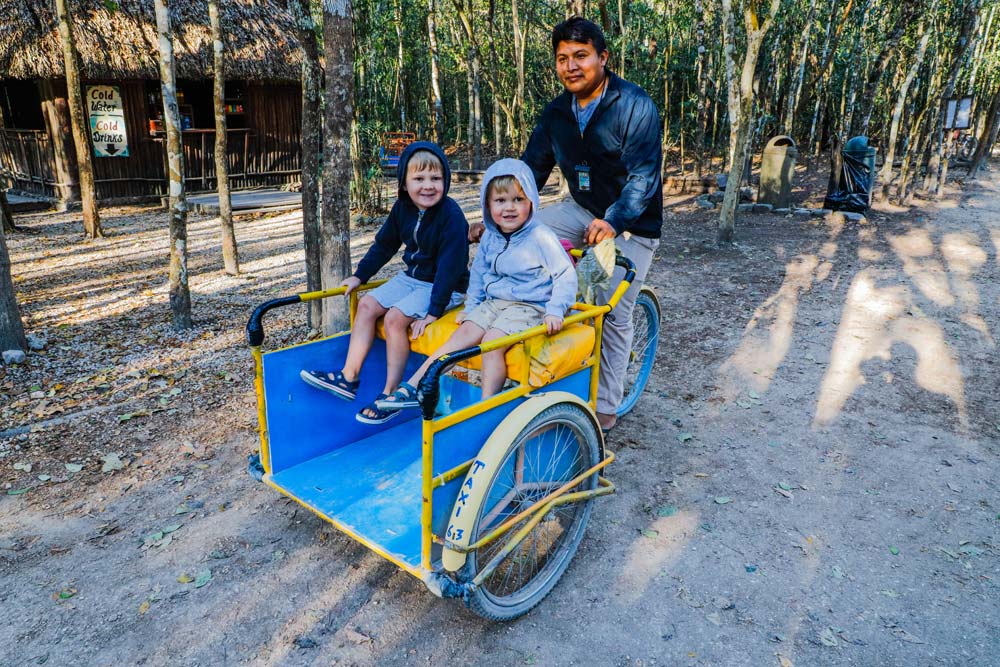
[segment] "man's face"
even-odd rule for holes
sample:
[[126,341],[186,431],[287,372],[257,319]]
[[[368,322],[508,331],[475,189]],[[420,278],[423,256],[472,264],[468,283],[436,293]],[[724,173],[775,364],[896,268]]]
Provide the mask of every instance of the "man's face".
[[561,41],[558,46],[555,56],[557,74],[565,89],[580,98],[590,97],[598,88],[604,80],[604,68],[608,58],[608,51],[598,53],[593,44],[567,41]]
[[440,169],[429,168],[417,172],[412,165],[408,165],[407,172],[404,182],[404,188],[415,205],[422,210],[429,209],[438,203],[442,198],[444,190],[444,177]]

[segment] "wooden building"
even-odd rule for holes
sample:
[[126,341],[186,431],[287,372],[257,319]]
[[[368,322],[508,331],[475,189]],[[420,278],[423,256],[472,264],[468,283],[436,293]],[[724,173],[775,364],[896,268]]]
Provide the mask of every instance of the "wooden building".
[[[89,116],[98,199],[107,202],[153,197],[166,193],[165,149],[159,79],[157,38],[151,0],[69,0],[80,58],[85,117]],[[292,19],[283,0],[226,0],[220,3],[227,59],[226,76],[229,169],[232,188],[273,186],[300,180],[300,52]],[[79,200],[78,178],[67,104],[63,60],[53,0],[0,0],[5,20],[0,25],[0,185],[65,202]],[[170,4],[176,38],[174,43],[185,156],[186,184],[190,191],[214,190],[214,117],[212,97],[212,51],[206,0],[173,0]]]

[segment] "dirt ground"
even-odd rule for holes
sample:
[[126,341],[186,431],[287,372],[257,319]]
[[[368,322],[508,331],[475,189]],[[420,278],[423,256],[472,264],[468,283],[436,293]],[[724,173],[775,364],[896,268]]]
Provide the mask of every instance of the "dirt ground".
[[[762,214],[741,216],[735,249],[713,250],[715,216],[683,198],[670,200],[662,244],[647,282],[657,288],[665,314],[654,378],[637,408],[609,437],[619,459],[608,472],[619,492],[598,501],[581,548],[558,587],[535,611],[513,624],[484,623],[456,602],[436,599],[423,585],[245,474],[246,455],[257,447],[255,407],[243,327],[254,304],[303,289],[300,219],[292,214],[238,221],[244,276],[223,276],[214,218],[191,218],[191,280],[196,328],[182,335],[171,331],[166,296],[166,215],[151,209],[106,210],[107,240],[83,243],[75,214],[20,215],[24,231],[8,238],[28,330],[45,341],[25,365],[0,369],[0,665],[286,666],[463,664],[649,666],[996,665],[1000,654],[1000,361],[1000,174],[953,190],[940,202],[919,201],[912,209],[879,207],[864,225]],[[269,346],[305,337],[304,311],[287,310],[269,319]],[[472,185],[455,188],[469,211],[476,209]],[[370,242],[374,228],[364,228],[353,237],[359,254]],[[823,196],[813,188],[798,195],[815,204]]]

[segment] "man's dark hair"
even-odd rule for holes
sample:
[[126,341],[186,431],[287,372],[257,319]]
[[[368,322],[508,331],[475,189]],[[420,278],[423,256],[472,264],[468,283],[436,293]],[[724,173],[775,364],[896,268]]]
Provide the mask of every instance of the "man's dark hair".
[[603,32],[598,25],[580,16],[575,16],[560,23],[553,28],[552,37],[552,51],[556,52],[560,43],[565,41],[591,44],[599,54],[608,50]]

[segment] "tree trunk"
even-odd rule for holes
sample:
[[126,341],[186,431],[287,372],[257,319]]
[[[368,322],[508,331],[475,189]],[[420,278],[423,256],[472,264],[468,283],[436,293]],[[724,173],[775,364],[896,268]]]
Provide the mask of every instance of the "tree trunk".
[[228,165],[227,128],[225,101],[224,45],[219,17],[218,0],[209,0],[208,4],[213,42],[214,64],[214,86],[215,142],[214,153],[219,204],[221,241],[225,272],[230,275],[240,275],[237,244],[233,224]]
[[0,183],[0,218],[2,218],[2,230],[6,233],[12,233],[18,231],[14,222],[12,211],[9,204],[4,186]]
[[[323,139],[322,96],[322,71],[320,66],[317,27],[310,11],[310,0],[292,0],[290,6],[296,21],[298,39],[303,49],[302,72],[302,108],[300,141],[302,158],[302,210],[307,292],[322,290],[320,239],[321,202],[320,195],[320,180],[322,176]],[[319,329],[322,325],[322,300],[315,300],[307,302],[307,320],[310,328]]]
[[439,66],[439,52],[436,33],[436,15],[435,0],[428,0],[428,15],[427,19],[430,55],[431,88],[432,94],[432,126],[431,137],[434,142],[438,142],[443,130],[442,121],[442,101]]
[[794,133],[794,125],[795,115],[803,86],[806,64],[808,59],[810,38],[817,0],[811,0],[809,9],[805,21],[795,83],[789,86],[789,91],[784,116],[783,133],[790,136]]
[[879,199],[884,200],[888,194],[896,152],[896,148],[899,130],[906,99],[909,89],[923,61],[932,32],[924,26],[921,38],[914,56],[914,60],[909,69],[904,80],[900,86],[892,114],[889,137],[886,147],[883,167],[878,179],[881,184]]
[[96,186],[94,180],[93,161],[82,97],[82,90],[78,67],[79,59],[71,27],[72,21],[67,0],[56,0],[60,39],[62,44],[64,66],[67,84],[70,116],[76,153],[82,202],[83,224],[86,238],[98,238],[104,236],[96,201]]
[[986,121],[975,152],[970,164],[968,176],[971,180],[977,178],[978,172],[984,159],[991,153],[993,144],[996,140],[997,131],[1000,126],[1000,87],[993,94],[986,116]]
[[521,26],[517,0],[511,0],[513,35],[514,41],[513,45],[517,79],[515,96],[513,108],[517,114],[516,133],[516,148],[518,153],[522,152],[526,144],[526,140],[530,130],[526,116],[525,91],[526,82],[525,71],[525,45],[526,29]]
[[45,119],[45,127],[50,139],[54,160],[56,186],[59,199],[65,203],[80,201],[80,193],[76,154],[73,144],[72,124],[68,107],[68,96],[59,82],[52,80],[44,80],[39,83],[42,100],[42,109]]
[[397,67],[396,90],[397,102],[399,106],[400,122],[400,131],[407,131],[407,125],[406,110],[407,96],[405,82],[405,66],[403,32],[403,15],[402,0],[397,0],[394,4],[395,24],[397,36]]
[[167,158],[169,189],[169,223],[170,245],[169,298],[175,330],[192,328],[191,301],[188,280],[187,257],[187,235],[186,222],[187,206],[185,192],[183,154],[180,115],[177,103],[173,35],[167,0],[154,0],[160,59],[159,65],[167,142]]
[[[322,289],[335,288],[350,272],[350,180],[348,176],[351,172],[350,136],[353,113],[354,76],[353,71],[353,9],[351,0],[323,0],[326,69],[322,224],[320,236]],[[323,331],[329,335],[346,329],[348,325],[347,299],[323,299]]]
[[720,213],[717,241],[719,245],[731,243],[734,237],[736,213],[743,174],[749,147],[749,134],[752,121],[754,90],[753,86],[759,53],[765,37],[779,8],[780,0],[771,0],[762,22],[752,7],[744,10],[744,22],[746,34],[746,46],[740,78],[736,78],[735,63],[736,35],[732,0],[722,0],[725,52],[728,87],[728,102],[730,121],[730,167],[725,194]]
[[705,156],[705,123],[708,109],[706,59],[707,51],[705,45],[705,9],[702,0],[695,0],[694,8],[696,13],[697,55],[696,77],[697,83],[697,123],[695,140],[693,150],[695,155],[694,168],[694,174],[699,180],[703,175]]
[[[4,231],[0,231],[0,351],[4,351],[17,349],[27,352],[27,346],[22,322],[11,275],[11,264]],[[6,193],[0,189],[0,202],[6,203]]]

